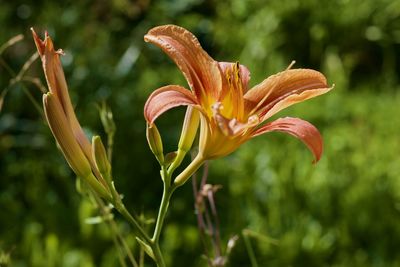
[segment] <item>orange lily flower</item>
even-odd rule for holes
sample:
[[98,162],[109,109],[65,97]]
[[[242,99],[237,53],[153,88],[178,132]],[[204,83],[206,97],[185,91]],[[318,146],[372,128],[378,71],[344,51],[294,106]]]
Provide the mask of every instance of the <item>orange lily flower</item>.
[[220,157],[230,154],[246,141],[261,134],[274,131],[284,132],[296,137],[306,144],[313,154],[316,162],[320,159],[323,149],[323,142],[319,131],[309,122],[296,118],[281,118],[268,123],[263,123],[279,111],[294,104],[325,93],[332,89],[327,86],[326,78],[320,72],[309,69],[288,69],[277,74],[271,76],[252,88],[248,89],[250,74],[246,67],[237,63],[218,62],[211,58],[202,48],[196,37],[186,29],[173,25],[166,25],[153,28],[144,37],[145,41],[150,42],[158,46],[173,59],[185,77],[191,90],[186,89],[178,85],[169,85],[155,90],[150,96],[145,104],[144,113],[147,122],[151,125],[161,114],[174,107],[185,105],[194,107],[202,114],[200,130],[199,161]]

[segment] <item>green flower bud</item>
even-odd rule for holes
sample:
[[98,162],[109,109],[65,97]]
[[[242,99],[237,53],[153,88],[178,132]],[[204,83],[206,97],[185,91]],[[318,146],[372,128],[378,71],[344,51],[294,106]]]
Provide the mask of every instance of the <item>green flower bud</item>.
[[152,152],[161,165],[162,163],[163,165],[164,161],[163,146],[161,137],[159,132],[155,124],[151,125],[147,124],[146,133],[147,140],[150,148]]
[[179,142],[178,144],[178,148],[176,157],[172,163],[170,167],[170,172],[173,172],[182,162],[186,154],[191,148],[193,144],[194,139],[195,139],[199,124],[200,118],[200,114],[198,110],[191,106],[188,106],[186,113]]
[[102,175],[107,177],[110,175],[111,169],[111,165],[108,159],[106,150],[101,140],[100,136],[93,136],[92,139],[92,154],[95,161],[96,166]]
[[184,122],[178,146],[178,150],[181,150],[187,152],[191,149],[194,139],[195,139],[199,123],[200,116],[199,111],[195,108],[191,106],[188,106],[185,116]]

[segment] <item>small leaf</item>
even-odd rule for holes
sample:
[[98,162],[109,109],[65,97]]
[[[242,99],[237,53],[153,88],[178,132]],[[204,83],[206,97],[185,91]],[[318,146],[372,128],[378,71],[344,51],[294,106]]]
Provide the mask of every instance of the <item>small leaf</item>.
[[155,259],[154,253],[153,252],[150,246],[140,239],[141,238],[136,237],[136,239],[141,246],[148,255],[153,259]]

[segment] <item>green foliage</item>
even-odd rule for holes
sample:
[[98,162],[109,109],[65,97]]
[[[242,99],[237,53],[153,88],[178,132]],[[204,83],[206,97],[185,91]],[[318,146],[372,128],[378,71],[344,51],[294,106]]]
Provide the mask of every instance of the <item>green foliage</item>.
[[[181,25],[195,33],[211,56],[220,61],[239,61],[250,69],[252,76],[251,85],[260,82],[268,75],[286,68],[293,59],[297,61],[295,67],[314,68],[322,71],[337,87],[329,94],[292,107],[277,116],[302,117],[316,125],[324,136],[325,146],[324,156],[316,166],[311,164],[312,156],[299,141],[281,134],[269,134],[250,141],[229,157],[211,162],[209,182],[224,185],[216,195],[224,244],[233,235],[247,229],[253,234],[246,236],[257,262],[250,261],[248,248],[242,236],[232,251],[229,266],[312,266],[359,267],[399,266],[400,228],[400,144],[399,87],[400,39],[399,30],[400,2],[391,0],[325,0],[217,1],[213,0],[103,1],[0,1],[0,46],[19,33],[25,34],[25,39],[4,50],[0,56],[0,100],[3,104],[0,115],[0,266],[118,266],[118,254],[113,245],[110,230],[103,224],[87,224],[87,219],[99,215],[91,203],[76,193],[74,178],[42,118],[26,95],[27,90],[39,104],[42,93],[30,81],[9,84],[36,49],[28,31],[32,25],[39,32],[48,29],[58,47],[65,49],[63,64],[77,114],[88,135],[100,134],[105,136],[96,105],[105,100],[113,112],[116,125],[113,166],[115,183],[120,190],[129,209],[148,218],[154,218],[162,194],[157,163],[147,146],[143,110],[144,101],[154,89],[167,84],[186,84],[180,72],[165,55],[153,46],[143,43],[143,35],[153,26],[169,23]],[[187,184],[173,196],[164,234],[160,237],[168,266],[207,266],[200,255],[203,251],[197,235],[191,188]],[[184,113],[179,109],[160,118],[158,124],[166,152],[176,149]],[[138,248],[127,224],[117,216],[118,227],[137,256]],[[25,76],[44,79],[39,64],[36,60]]]

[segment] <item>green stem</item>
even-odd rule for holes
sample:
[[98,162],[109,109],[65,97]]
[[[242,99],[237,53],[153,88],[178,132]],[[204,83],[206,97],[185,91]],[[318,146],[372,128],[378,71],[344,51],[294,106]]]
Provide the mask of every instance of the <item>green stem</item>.
[[[44,117],[44,115],[41,107],[33,96],[28,89],[21,80],[19,80],[13,83],[19,83],[21,87],[23,92],[28,98],[32,103],[39,113],[40,114]],[[18,76],[0,56],[0,64],[9,72],[10,76],[14,79]]]
[[155,259],[154,259],[158,267],[166,267],[163,256],[162,255],[158,242],[157,243],[153,243],[151,247],[152,248]]
[[127,219],[130,224],[131,224],[141,240],[143,240],[146,244],[150,244],[152,243],[150,238],[140,225],[136,219],[132,216],[123,204],[123,203],[118,201],[114,203],[113,203],[115,207],[122,216],[126,219]]
[[252,247],[249,236],[245,230],[244,230],[242,234],[243,234],[243,237],[246,249],[248,253],[250,259],[251,265],[253,267],[258,267],[258,265],[255,254],[254,253],[253,247]]
[[164,186],[163,193],[159,210],[154,231],[151,241],[150,245],[154,255],[155,261],[159,267],[165,267],[165,263],[159,246],[159,241],[161,233],[164,223],[167,212],[168,211],[169,203],[175,189],[184,184],[198,169],[204,162],[203,156],[198,155],[186,168],[182,173],[177,176],[173,184],[171,186],[171,177],[172,173],[171,169],[169,170],[164,166],[162,166],[161,174]]
[[[103,202],[96,193],[92,190],[90,191],[92,195],[100,212],[100,213],[104,220],[106,224],[109,228],[111,233],[112,239],[116,248],[117,248],[119,261],[122,267],[127,267],[127,266],[124,259],[123,249],[126,249],[125,247],[123,248],[121,247],[120,242],[118,239],[118,234],[119,236],[118,230],[115,224],[112,223],[116,223],[112,220],[114,219],[107,218],[108,214],[108,212]],[[133,266],[137,267],[136,261],[135,263],[134,261]],[[126,253],[130,253],[130,251],[126,250]]]
[[164,187],[163,194],[160,206],[158,215],[154,232],[152,239],[153,242],[158,244],[161,232],[167,212],[169,205],[170,200],[172,195],[174,191],[175,190],[165,183],[164,182]]
[[138,220],[132,216],[126,208],[122,201],[118,192],[117,192],[113,183],[113,180],[110,173],[101,173],[105,180],[109,190],[111,194],[112,199],[108,201],[110,201],[121,215],[123,215],[131,224],[139,235],[139,236],[142,240],[148,244],[150,244],[150,239],[147,234],[138,222]]

